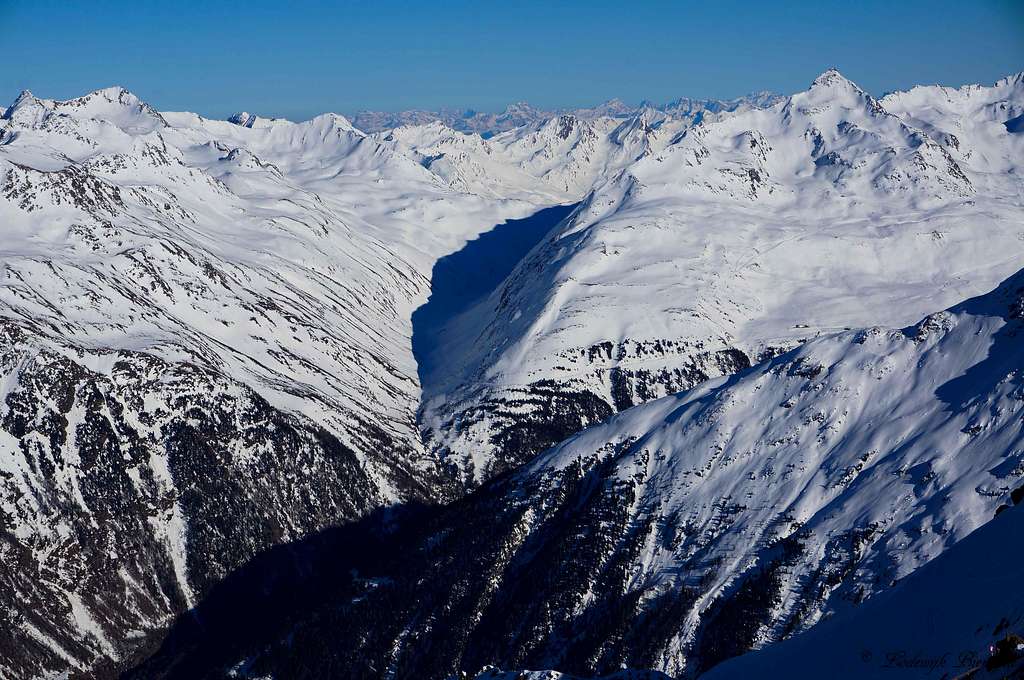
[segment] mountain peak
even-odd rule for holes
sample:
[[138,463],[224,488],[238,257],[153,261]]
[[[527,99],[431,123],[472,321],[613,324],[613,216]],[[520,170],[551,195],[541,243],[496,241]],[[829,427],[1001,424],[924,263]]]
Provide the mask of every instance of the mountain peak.
[[95,90],[78,98],[57,102],[60,106],[78,107],[98,102],[130,107],[139,107],[140,110],[156,112],[135,94],[124,87],[116,85]]
[[20,103],[27,100],[33,100],[37,99],[30,90],[24,88],[20,93],[11,106],[16,106]]
[[93,97],[102,98],[111,101],[119,101],[123,99],[133,99],[138,100],[138,97],[122,86],[115,85],[94,91],[85,97]]
[[509,104],[504,110],[503,114],[528,113],[532,113],[536,111],[532,105],[525,101],[520,101]]
[[0,118],[30,125],[39,122],[46,113],[52,106],[52,102],[46,102],[36,97],[30,90],[24,89],[11,105],[5,110]]
[[838,87],[859,89],[856,85],[849,80],[835,67],[830,67],[816,78],[811,85],[811,89],[828,88],[833,89]]
[[799,95],[807,101],[812,102],[818,105],[829,106],[833,104],[839,104],[843,106],[866,106],[875,114],[884,112],[879,103],[869,94],[833,67],[826,70],[815,79],[809,89]]
[[1009,75],[999,80],[995,83],[995,87],[1002,87],[1009,86],[1024,85],[1024,70],[1010,75]]
[[[348,118],[338,113],[329,112],[317,116],[308,121],[311,125],[321,125],[349,132],[358,132],[362,133],[355,128]],[[266,125],[278,124],[285,121],[282,119],[271,119]]]
[[240,111],[228,117],[227,121],[231,123],[245,127],[250,127],[257,117],[253,114],[246,111]]
[[586,111],[593,115],[599,116],[603,115],[615,117],[621,117],[635,111],[635,108],[627,104],[621,99],[616,97],[608,100],[593,108]]
[[[241,111],[230,116],[226,121],[244,127],[256,129],[270,127],[277,125],[289,123],[286,119],[280,118],[267,118],[245,111]],[[325,116],[334,114],[321,114]]]
[[78,120],[102,120],[112,123],[123,130],[135,133],[152,131],[158,127],[164,127],[168,124],[157,111],[123,86],[112,86],[96,90],[77,98],[65,100],[40,99],[27,90],[23,91],[12,105],[8,108],[3,117],[29,127],[36,127],[42,123],[54,111]]

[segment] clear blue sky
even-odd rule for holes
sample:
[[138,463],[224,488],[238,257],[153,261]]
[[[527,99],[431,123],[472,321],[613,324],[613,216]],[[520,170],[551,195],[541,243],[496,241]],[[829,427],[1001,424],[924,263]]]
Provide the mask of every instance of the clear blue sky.
[[730,98],[759,88],[789,93],[804,88],[816,74],[832,64],[874,94],[919,83],[987,82],[1024,68],[1024,0],[920,0],[781,2],[706,0],[698,2],[578,2],[554,0],[320,3],[307,0],[170,1],[0,0],[0,101],[9,102],[25,87],[43,97],[70,98],[113,83],[125,86],[160,109],[193,111],[219,118],[239,109],[303,119],[320,112],[455,106],[497,111],[510,101],[525,100],[543,107],[590,105],[616,96],[634,104],[644,98],[663,101],[682,96]]

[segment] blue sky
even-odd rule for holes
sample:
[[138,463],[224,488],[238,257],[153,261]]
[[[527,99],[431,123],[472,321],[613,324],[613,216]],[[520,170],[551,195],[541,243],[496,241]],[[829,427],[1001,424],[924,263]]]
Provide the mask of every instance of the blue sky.
[[779,2],[732,1],[670,2],[479,1],[322,3],[305,0],[202,2],[0,0],[0,101],[9,102],[25,87],[43,97],[70,98],[113,83],[125,86],[160,109],[193,111],[219,118],[241,109],[302,120],[323,111],[452,107],[498,110],[511,101],[526,100],[543,107],[591,105],[616,96],[634,104],[644,98],[662,102],[682,96],[727,98],[763,88],[785,93],[803,89],[817,73],[833,65],[874,94],[919,83],[959,84],[988,81],[1024,69],[1024,0],[923,0]]

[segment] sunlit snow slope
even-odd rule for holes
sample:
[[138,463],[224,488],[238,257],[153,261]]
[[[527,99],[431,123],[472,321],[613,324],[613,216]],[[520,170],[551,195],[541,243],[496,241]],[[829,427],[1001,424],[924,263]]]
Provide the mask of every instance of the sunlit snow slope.
[[919,88],[878,101],[833,70],[820,75],[809,88],[765,109],[747,109],[701,121],[598,182],[576,213],[531,252],[495,293],[450,323],[446,370],[425,386],[422,422],[433,445],[477,481],[521,462],[572,433],[617,411],[737,370],[821,332],[873,324],[901,325],[990,287],[1024,265],[1024,185],[1020,174],[1024,137],[1012,123],[1024,108],[1024,78],[1020,74],[989,87]]

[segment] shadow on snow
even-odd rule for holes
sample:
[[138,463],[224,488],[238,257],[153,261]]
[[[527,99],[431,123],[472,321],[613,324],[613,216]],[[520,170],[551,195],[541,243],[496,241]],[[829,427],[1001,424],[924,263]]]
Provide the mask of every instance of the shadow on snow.
[[484,298],[500,285],[527,253],[549,233],[558,223],[572,212],[576,205],[564,205],[543,209],[523,219],[505,221],[466,244],[461,250],[438,260],[433,269],[431,279],[431,294],[427,302],[413,313],[412,320],[413,327],[412,350],[417,363],[420,382],[426,392],[438,358],[443,355],[439,350],[443,344],[443,330],[450,321]]

